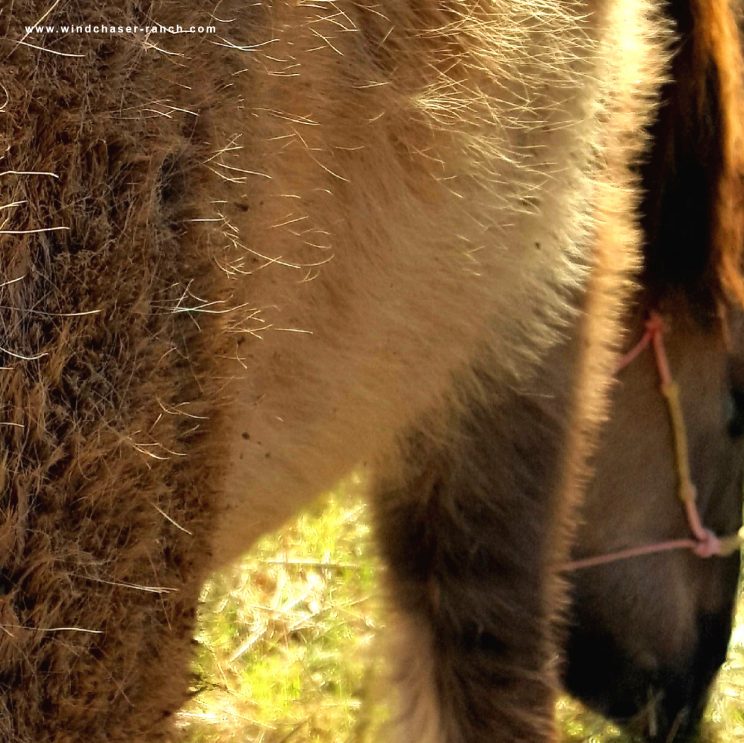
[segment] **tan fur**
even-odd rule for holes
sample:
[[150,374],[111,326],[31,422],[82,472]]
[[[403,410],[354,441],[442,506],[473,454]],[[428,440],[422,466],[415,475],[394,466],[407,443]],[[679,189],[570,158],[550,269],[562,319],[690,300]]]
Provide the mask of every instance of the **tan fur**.
[[446,725],[440,712],[440,701],[437,689],[432,648],[434,641],[427,631],[404,617],[390,616],[389,649],[390,657],[396,659],[396,673],[390,680],[399,692],[389,729],[384,735],[395,735],[399,741],[414,740],[418,743],[450,743],[451,739],[447,734]]
[[[553,520],[562,526],[555,531],[556,544],[547,550],[554,558],[553,567],[561,562],[572,542],[574,509],[582,489],[591,472],[587,462],[599,428],[608,415],[607,394],[617,356],[621,321],[632,287],[631,277],[639,268],[637,212],[638,204],[637,180],[626,167],[637,157],[645,141],[639,128],[642,122],[648,123],[648,108],[639,105],[649,101],[659,78],[661,53],[660,44],[650,48],[644,45],[649,40],[641,38],[623,25],[626,17],[641,17],[650,11],[644,2],[632,7],[621,4],[608,11],[605,21],[609,29],[622,25],[625,32],[610,39],[604,60],[608,66],[600,73],[615,93],[608,116],[610,125],[605,133],[609,143],[602,166],[595,178],[595,210],[588,240],[593,252],[587,258],[586,301],[582,303],[582,318],[578,323],[580,340],[570,436],[566,446],[566,462],[559,490],[563,493]],[[459,740],[438,717],[438,693],[430,657],[432,648],[425,628],[404,616],[390,622],[396,635],[391,655],[396,661],[394,683],[401,695],[398,704],[396,740],[441,743]],[[546,597],[550,612],[565,605],[563,581],[555,581]],[[517,375],[537,390],[541,390],[541,381],[523,370]],[[425,495],[431,491],[431,486],[419,483],[416,489]],[[471,453],[465,448],[459,455],[466,460]],[[648,81],[650,88],[639,87],[639,81]],[[546,677],[556,672],[554,668],[544,670]],[[545,731],[551,727],[545,719],[542,724]],[[532,708],[533,719],[541,711]]]
[[[634,82],[640,78],[658,82],[658,55],[640,56],[636,50],[637,41],[632,34],[622,34],[615,38],[614,58],[623,60],[634,59],[637,66],[621,65],[617,90],[627,92],[615,101],[610,119],[613,128],[610,136],[616,147],[607,161],[605,176],[599,180],[592,269],[583,309],[584,315],[579,338],[582,349],[578,356],[571,428],[566,446],[566,461],[560,488],[564,495],[558,500],[561,510],[556,516],[556,522],[564,528],[555,532],[559,542],[554,551],[555,556],[566,554],[574,536],[575,518],[574,509],[593,471],[590,460],[600,427],[608,418],[608,391],[613,383],[619,345],[623,341],[622,321],[633,291],[632,279],[640,268],[641,256],[636,247],[642,242],[637,221],[638,201],[638,178],[627,169],[627,163],[639,155],[636,148],[647,143],[638,130],[639,120],[631,102],[624,98],[634,90]],[[557,584],[558,597],[550,597],[552,606],[561,606],[562,583]],[[625,13],[627,9],[618,8],[616,12]]]
[[[265,116],[265,138],[277,142],[269,168],[273,179],[257,184],[254,198],[264,200],[266,219],[251,225],[252,245],[271,245],[271,254],[302,265],[333,256],[307,287],[276,275],[268,286],[251,288],[251,302],[269,305],[267,321],[275,327],[299,327],[306,334],[272,337],[271,355],[252,359],[248,404],[261,400],[239,422],[252,436],[249,445],[234,437],[244,463],[232,474],[229,492],[236,494],[227,519],[245,524],[235,551],[244,548],[246,535],[276,524],[304,498],[332,485],[340,473],[385,447],[391,433],[438,403],[449,388],[451,374],[490,334],[504,363],[525,367],[525,349],[534,354],[549,341],[549,324],[561,321],[561,292],[583,280],[578,262],[570,257],[571,243],[584,243],[591,215],[579,205],[593,198],[591,152],[571,148],[577,137],[597,138],[593,107],[600,103],[578,72],[588,64],[572,48],[552,50],[558,34],[580,49],[585,31],[563,8],[553,7],[505,47],[497,35],[505,27],[516,28],[526,9],[518,3],[475,4],[470,12],[389,7],[386,21],[355,11],[350,20],[363,26],[373,45],[385,38],[385,53],[394,59],[393,70],[371,66],[356,37],[321,19],[312,26],[311,52],[293,58],[307,81],[287,103],[279,85],[266,85],[266,108],[276,99],[284,101],[281,117]],[[318,10],[286,9],[284,22],[303,32]],[[296,292],[320,296],[298,315]],[[308,234],[325,235],[326,252],[307,245]],[[295,122],[310,110],[319,126],[300,129]],[[555,203],[558,193],[578,203],[566,208]],[[348,65],[357,73],[351,81],[337,78]],[[289,219],[302,219],[287,229],[267,231]],[[318,46],[315,31],[327,36],[330,46]],[[347,57],[347,65],[337,68],[337,48]],[[254,483],[248,497],[241,483]],[[270,55],[285,59],[275,45]],[[288,202],[283,193],[303,196]],[[302,385],[286,383],[301,375]],[[456,341],[433,344],[435,337]],[[495,290],[488,276],[499,276]],[[564,181],[575,184],[566,195]]]
[[196,592],[208,569],[232,558],[360,461],[373,461],[394,451],[397,431],[478,387],[466,368],[484,346],[497,359],[496,378],[526,378],[572,316],[567,298],[588,282],[595,238],[621,226],[597,258],[609,303],[637,239],[624,214],[635,198],[628,174],[663,66],[658,40],[663,34],[647,0],[485,0],[221,3],[161,1],[108,4],[106,22],[217,23],[218,37],[23,36],[23,24],[99,21],[101,3],[86,0],[65,6],[26,0],[5,7],[0,18],[7,37],[0,51],[0,127],[3,276],[3,299],[3,402],[2,603],[0,731],[10,741],[156,741],[170,734],[167,718],[183,699]]

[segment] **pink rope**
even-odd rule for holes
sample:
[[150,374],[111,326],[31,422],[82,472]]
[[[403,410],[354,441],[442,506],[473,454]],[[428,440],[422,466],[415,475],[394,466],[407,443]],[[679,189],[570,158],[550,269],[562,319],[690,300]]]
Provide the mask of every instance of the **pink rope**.
[[651,333],[658,374],[662,385],[668,385],[673,383],[664,342],[664,328],[663,321],[658,313],[652,312],[647,323],[647,331]]
[[698,542],[692,539],[688,538],[667,541],[623,549],[601,555],[576,560],[563,563],[561,569],[565,571],[573,571],[607,564],[636,557],[652,554],[656,554],[679,549],[694,549]]
[[638,343],[629,350],[626,354],[622,356],[617,365],[615,371],[616,374],[623,370],[639,357],[643,351],[647,349],[652,340],[655,330],[652,325],[650,328],[651,318],[646,324],[646,330]]
[[652,346],[662,391],[669,405],[675,439],[675,458],[680,479],[679,490],[689,528],[693,538],[676,539],[628,548],[605,554],[571,561],[563,564],[560,568],[565,571],[579,570],[645,555],[657,554],[680,549],[688,549],[700,558],[721,557],[727,556],[740,547],[741,539],[738,534],[721,539],[712,531],[704,526],[697,504],[697,490],[689,475],[689,464],[684,423],[676,396],[677,390],[670,369],[664,341],[665,326],[661,317],[655,310],[650,315],[645,327],[645,331],[639,342],[621,358],[616,369],[617,374],[635,361],[647,347]]

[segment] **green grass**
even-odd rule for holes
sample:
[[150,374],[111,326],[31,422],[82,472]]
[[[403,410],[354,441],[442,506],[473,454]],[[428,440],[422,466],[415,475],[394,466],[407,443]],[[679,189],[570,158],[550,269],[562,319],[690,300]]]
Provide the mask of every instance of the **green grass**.
[[[185,730],[187,743],[378,743],[385,718],[383,656],[378,640],[383,618],[378,562],[375,557],[365,507],[357,492],[359,484],[352,481],[279,532],[266,538],[234,569],[214,578],[203,590],[198,635],[195,696],[189,706],[179,714],[179,725]],[[744,740],[744,613],[740,612],[739,628],[735,631],[729,659],[720,677],[708,715],[710,742],[731,743]],[[627,735],[566,697],[557,703],[564,743],[631,743]]]
[[374,644],[380,628],[380,598],[377,580],[378,572],[362,502],[350,493],[355,484],[349,483],[342,493],[324,501],[277,534],[264,538],[236,568],[212,580],[203,591],[198,636],[197,673],[201,680],[192,704],[180,714],[180,724],[187,729],[189,743],[234,743],[238,741],[262,743],[355,743],[372,739],[372,725],[385,714],[374,701],[371,687],[379,676],[379,653]]

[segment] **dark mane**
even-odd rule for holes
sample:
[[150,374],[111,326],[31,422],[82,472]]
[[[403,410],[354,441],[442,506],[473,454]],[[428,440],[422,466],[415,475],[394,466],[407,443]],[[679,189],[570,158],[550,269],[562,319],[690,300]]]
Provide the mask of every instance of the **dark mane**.
[[646,236],[643,284],[655,305],[670,291],[680,289],[701,309],[709,311],[722,303],[744,303],[744,279],[742,275],[742,260],[744,212],[744,154],[742,86],[742,54],[736,19],[729,6],[729,0],[674,1],[670,5],[679,39],[672,65],[671,78],[662,90],[662,104],[656,121],[651,130],[654,145],[642,172],[645,197],[642,206],[642,225]]

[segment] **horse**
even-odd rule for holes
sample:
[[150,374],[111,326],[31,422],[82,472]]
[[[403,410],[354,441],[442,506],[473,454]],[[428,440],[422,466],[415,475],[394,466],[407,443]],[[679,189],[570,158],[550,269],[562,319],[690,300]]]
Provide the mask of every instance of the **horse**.
[[[732,538],[732,549],[710,556],[699,550],[683,504],[679,499],[674,446],[666,405],[660,392],[652,353],[622,373],[622,382],[614,389],[612,413],[603,434],[567,574],[572,586],[572,605],[567,622],[563,679],[568,691],[596,710],[648,741],[697,741],[701,719],[715,676],[725,659],[732,628],[739,573],[738,539]],[[663,304],[669,325],[665,342],[671,367],[681,391],[691,465],[702,523],[716,535],[735,535],[741,523],[744,450],[737,407],[732,403],[739,391],[732,373],[732,357],[741,359],[741,336],[732,350],[718,317],[702,314],[684,295],[668,296]]]
[[[568,573],[573,589],[573,611],[569,621],[564,678],[567,688],[591,706],[652,741],[695,740],[714,676],[724,661],[731,632],[739,570],[739,551],[707,559],[684,546],[664,552],[662,547],[686,542],[695,530],[678,495],[681,477],[675,450],[675,438],[653,353],[645,353],[617,373],[608,422],[603,429],[573,551],[575,570]],[[689,481],[695,485],[701,524],[719,535],[735,534],[741,523],[744,455],[741,420],[744,344],[741,307],[722,301],[716,260],[726,241],[742,239],[740,196],[731,197],[731,189],[744,172],[741,135],[742,95],[740,87],[741,49],[736,13],[717,16],[713,5],[670,4],[678,39],[671,76],[662,93],[663,104],[652,130],[652,149],[642,170],[645,195],[641,211],[646,244],[638,291],[627,313],[628,337],[643,335],[643,324],[653,311],[665,318],[664,342],[668,364],[678,386],[689,455]],[[612,555],[627,549],[635,556],[615,561]]]
[[[651,145],[641,164],[643,249],[634,291],[628,298],[621,325],[627,343],[645,340],[617,367],[608,410],[589,469],[570,560],[556,567],[570,583],[571,605],[554,629],[565,655],[560,674],[566,689],[589,705],[649,741],[695,740],[712,682],[725,657],[732,625],[738,579],[744,449],[742,419],[744,342],[740,298],[729,291],[731,266],[726,265],[726,246],[744,240],[741,183],[744,171],[741,53],[736,8],[714,3],[676,2],[667,7],[675,32],[672,65],[650,133]],[[550,502],[538,489],[557,474],[562,456],[549,448],[568,436],[554,432],[571,419],[572,394],[561,382],[572,376],[580,338],[567,335],[527,386],[516,381],[511,397],[486,378],[481,391],[438,438],[411,437],[406,476],[397,481],[381,480],[376,492],[379,543],[390,569],[390,593],[416,620],[397,656],[404,686],[412,686],[419,672],[404,649],[426,624],[435,637],[446,624],[457,627],[458,647],[436,640],[438,682],[447,690],[468,683],[475,689],[498,672],[506,676],[522,659],[503,653],[504,634],[510,631],[538,636],[542,596],[530,593],[526,575],[506,588],[501,581],[504,566],[515,576],[538,544]],[[504,537],[509,491],[515,501],[529,493],[532,482],[531,521],[513,518],[509,540]],[[504,440],[523,453],[524,471],[515,475],[500,458]],[[657,361],[670,369],[680,402],[673,410],[664,395]],[[695,485],[697,524],[693,522],[677,492],[686,484]],[[472,718],[491,719],[493,700],[479,699]],[[705,551],[713,534],[725,537],[721,550]],[[684,441],[676,440],[674,414],[679,409]],[[463,740],[486,740],[474,725]],[[515,606],[531,608],[527,616],[514,617]],[[463,708],[462,699],[454,698],[452,715]]]
[[[624,307],[640,245],[638,163],[666,71],[670,33],[661,8],[649,0],[229,0],[126,0],[122,2],[17,0],[0,9],[0,205],[2,250],[0,596],[0,737],[14,743],[172,740],[174,714],[188,694],[189,662],[199,590],[205,578],[362,461],[384,468],[391,495],[432,443],[455,440],[470,449],[472,410],[485,416],[499,397],[499,492],[450,506],[431,497],[380,498],[388,518],[386,552],[399,576],[400,707],[391,739],[421,743],[548,741],[553,735],[552,704],[558,676],[554,622],[566,591],[554,566],[567,558],[586,457],[604,414]],[[740,290],[741,245],[731,241],[721,253],[729,292]],[[480,522],[490,527],[488,545],[455,535]],[[490,606],[462,619],[473,597],[488,594]],[[425,485],[447,462],[443,459],[420,469]],[[567,356],[561,338],[576,338]],[[449,525],[455,539],[438,543]]]

